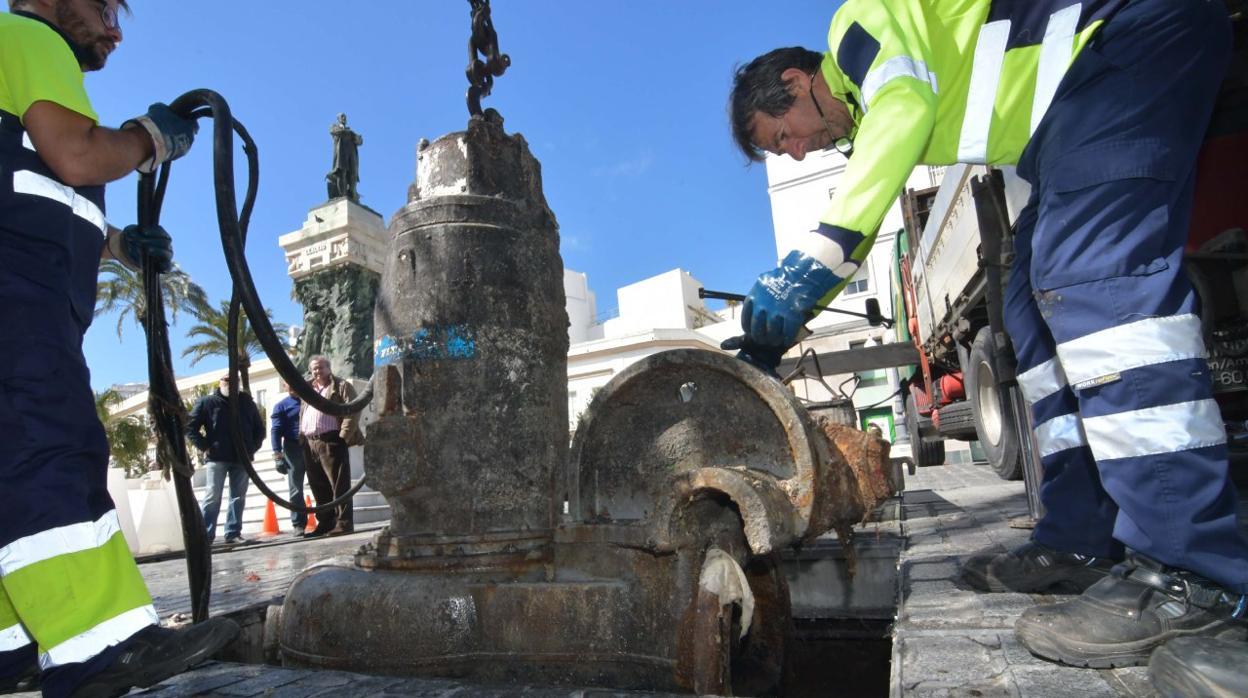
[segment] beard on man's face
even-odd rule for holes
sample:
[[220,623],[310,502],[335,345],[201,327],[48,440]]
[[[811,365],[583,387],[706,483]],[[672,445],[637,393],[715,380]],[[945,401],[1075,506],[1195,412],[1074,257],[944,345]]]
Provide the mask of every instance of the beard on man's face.
[[86,18],[67,3],[62,2],[55,6],[55,17],[57,25],[77,46],[76,55],[83,70],[87,72],[99,70],[103,68],[115,44],[106,32],[92,29]]

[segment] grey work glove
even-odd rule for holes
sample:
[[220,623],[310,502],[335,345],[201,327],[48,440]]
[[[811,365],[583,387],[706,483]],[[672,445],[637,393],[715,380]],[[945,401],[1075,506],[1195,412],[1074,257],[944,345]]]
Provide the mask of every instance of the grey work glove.
[[199,126],[194,119],[185,119],[177,115],[166,104],[156,103],[150,106],[146,114],[129,120],[122,124],[123,129],[134,123],[142,127],[150,136],[154,145],[154,156],[140,164],[137,169],[143,173],[152,173],[163,163],[174,160],[186,154],[191,147]]
[[155,261],[158,273],[171,272],[173,253],[171,236],[159,225],[144,227],[129,225],[118,234],[109,237],[107,243],[110,254],[117,260],[133,271],[140,271],[142,256],[144,252]]

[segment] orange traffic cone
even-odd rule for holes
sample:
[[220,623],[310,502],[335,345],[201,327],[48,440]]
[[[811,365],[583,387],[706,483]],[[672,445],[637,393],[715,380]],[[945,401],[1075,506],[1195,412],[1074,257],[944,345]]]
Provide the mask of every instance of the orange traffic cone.
[[[308,511],[307,524],[304,531],[309,533],[313,531],[317,528],[317,520],[314,512]],[[305,498],[307,508],[312,508],[313,504],[311,496],[306,496]]]
[[279,527],[276,514],[274,502],[270,498],[266,504],[266,509],[263,524],[262,535],[269,536],[276,535],[280,533]]

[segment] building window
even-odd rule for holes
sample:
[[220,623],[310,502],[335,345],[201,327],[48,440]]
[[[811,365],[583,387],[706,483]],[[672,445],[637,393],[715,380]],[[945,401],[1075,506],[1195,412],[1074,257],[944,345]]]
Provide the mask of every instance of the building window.
[[870,280],[869,267],[864,263],[842,292],[842,296],[848,296],[866,292],[870,290]]

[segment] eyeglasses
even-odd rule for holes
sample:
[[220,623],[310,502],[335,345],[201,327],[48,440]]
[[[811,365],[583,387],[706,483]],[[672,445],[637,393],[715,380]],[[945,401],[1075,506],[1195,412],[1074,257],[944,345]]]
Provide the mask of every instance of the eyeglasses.
[[853,140],[847,136],[838,138],[833,135],[830,127],[818,102],[815,97],[813,87],[814,82],[817,72],[810,74],[810,85],[808,91],[815,109],[825,129],[831,139],[831,145],[829,146],[849,159],[853,152]]
[[104,25],[107,29],[116,30],[120,29],[120,25],[117,7],[106,2],[101,2],[101,19]]

